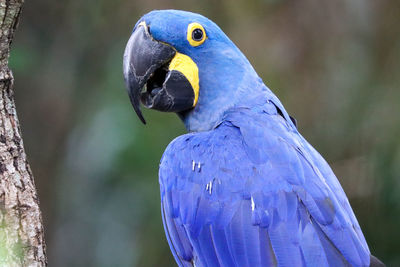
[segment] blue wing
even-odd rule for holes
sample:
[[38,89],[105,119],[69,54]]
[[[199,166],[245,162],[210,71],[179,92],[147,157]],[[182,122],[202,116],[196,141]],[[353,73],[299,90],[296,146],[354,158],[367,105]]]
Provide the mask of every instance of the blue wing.
[[359,226],[343,190],[327,163],[323,159],[298,133],[295,127],[277,113],[276,105],[270,102],[261,109],[256,111],[248,109],[238,110],[227,115],[219,127],[209,132],[193,133],[178,137],[168,147],[163,156],[160,167],[160,182],[163,218],[169,244],[176,260],[180,266],[350,266],[369,266],[369,250]]

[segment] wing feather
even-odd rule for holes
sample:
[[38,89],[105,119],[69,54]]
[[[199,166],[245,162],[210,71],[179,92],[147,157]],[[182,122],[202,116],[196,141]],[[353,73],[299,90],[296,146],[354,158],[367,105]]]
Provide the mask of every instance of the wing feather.
[[368,247],[346,197],[337,180],[327,164],[295,130],[290,131],[280,116],[269,115],[267,120],[265,114],[246,119],[246,110],[241,113],[227,116],[226,121],[213,131],[187,134],[176,139],[169,145],[161,160],[160,173],[161,194],[165,211],[164,219],[171,248],[179,265],[183,266],[192,261],[197,266],[328,266],[333,263],[337,266],[369,266],[369,256]]

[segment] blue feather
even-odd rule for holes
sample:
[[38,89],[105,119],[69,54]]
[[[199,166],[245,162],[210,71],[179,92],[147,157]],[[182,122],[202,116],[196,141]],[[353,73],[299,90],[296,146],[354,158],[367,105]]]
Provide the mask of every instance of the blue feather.
[[[369,251],[358,225],[343,190],[336,190],[338,183],[326,162],[321,160],[298,133],[294,134],[285,120],[270,119],[275,115],[240,109],[240,116],[232,110],[225,118],[225,122],[212,131],[187,134],[174,140],[168,147],[163,157],[160,169],[160,180],[163,200],[172,206],[170,216],[176,216],[183,222],[187,235],[175,234],[179,238],[183,238],[192,245],[192,259],[197,266],[330,266],[333,262],[340,266],[369,266]],[[190,255],[178,241],[175,248],[178,255]],[[176,244],[175,238],[170,235],[170,243]],[[180,197],[167,197],[171,194],[175,194]],[[291,163],[285,165],[285,158]],[[194,171],[192,159],[196,165]],[[202,167],[198,171],[198,162]]]
[[[345,194],[332,170],[326,162],[299,133],[279,99],[264,84],[246,58],[218,26],[203,16],[188,12],[167,10],[150,12],[139,21],[146,21],[153,39],[168,44],[192,59],[198,67],[200,92],[197,105],[192,109],[179,114],[190,133],[176,138],[167,148],[161,161],[159,175],[164,225],[170,247],[179,266],[239,266],[370,266],[370,251]],[[191,46],[187,40],[187,25],[193,22],[200,23],[206,31],[207,39],[201,46]]]

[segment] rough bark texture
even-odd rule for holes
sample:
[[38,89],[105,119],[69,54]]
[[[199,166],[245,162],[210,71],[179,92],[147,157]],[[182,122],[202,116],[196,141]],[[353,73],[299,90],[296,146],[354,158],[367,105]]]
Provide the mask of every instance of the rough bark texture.
[[13,76],[11,70],[7,67],[11,41],[18,22],[23,0],[0,0],[0,266],[46,266],[45,246],[41,214],[39,207],[39,203],[31,170],[27,161],[23,145],[19,123],[16,112],[13,94]]

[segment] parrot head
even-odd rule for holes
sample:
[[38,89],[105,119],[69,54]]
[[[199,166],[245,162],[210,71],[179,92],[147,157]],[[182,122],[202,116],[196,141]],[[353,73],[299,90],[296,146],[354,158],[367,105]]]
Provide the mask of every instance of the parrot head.
[[168,112],[174,112],[178,114],[189,131],[202,131],[212,129],[220,122],[225,112],[235,106],[243,104],[258,90],[264,90],[262,82],[246,58],[241,52],[215,23],[203,16],[189,12],[173,10],[160,10],[150,12],[139,19],[134,28],[125,50],[123,62],[123,69],[126,86],[133,106],[139,118],[145,123],[140,107],[140,102],[147,108]]

